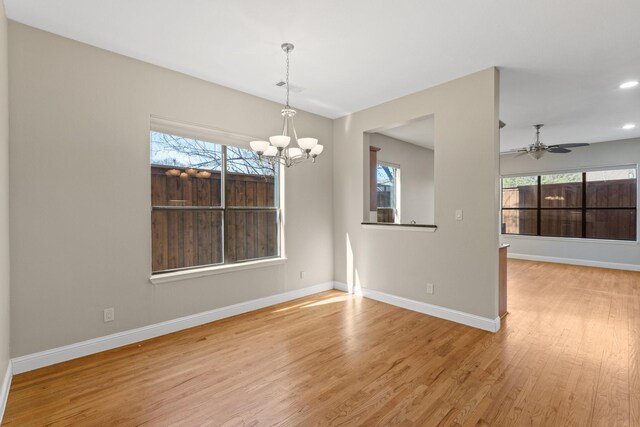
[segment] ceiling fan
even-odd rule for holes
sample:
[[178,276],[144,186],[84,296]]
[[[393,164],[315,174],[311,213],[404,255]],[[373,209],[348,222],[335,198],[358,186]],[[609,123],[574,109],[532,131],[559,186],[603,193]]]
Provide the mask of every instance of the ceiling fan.
[[541,124],[537,124],[533,126],[536,130],[535,141],[528,146],[514,151],[520,153],[518,156],[526,154],[537,160],[541,158],[546,152],[563,154],[571,152],[570,148],[581,147],[591,145],[587,143],[579,143],[557,144],[548,146],[541,142],[540,141],[540,129],[545,125]]

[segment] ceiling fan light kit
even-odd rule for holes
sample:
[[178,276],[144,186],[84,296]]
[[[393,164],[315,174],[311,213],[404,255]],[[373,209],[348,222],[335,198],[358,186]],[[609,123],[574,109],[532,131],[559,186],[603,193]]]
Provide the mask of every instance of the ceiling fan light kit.
[[533,159],[538,160],[543,157],[545,153],[550,152],[548,153],[563,154],[573,151],[568,148],[574,148],[588,146],[588,143],[572,143],[562,144],[546,145],[540,141],[540,129],[545,125],[541,124],[532,125],[536,130],[535,139],[534,143],[521,149],[516,150],[519,154],[517,155],[522,155],[526,154]]

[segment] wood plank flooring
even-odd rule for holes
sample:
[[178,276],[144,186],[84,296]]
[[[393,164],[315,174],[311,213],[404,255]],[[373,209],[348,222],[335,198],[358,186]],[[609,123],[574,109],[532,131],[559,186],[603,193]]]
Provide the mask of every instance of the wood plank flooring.
[[513,426],[517,425],[640,426],[640,273],[525,261],[509,260],[509,312],[499,333],[493,334],[355,296],[332,291],[20,375],[14,376],[3,425],[12,426],[134,426],[377,425]]

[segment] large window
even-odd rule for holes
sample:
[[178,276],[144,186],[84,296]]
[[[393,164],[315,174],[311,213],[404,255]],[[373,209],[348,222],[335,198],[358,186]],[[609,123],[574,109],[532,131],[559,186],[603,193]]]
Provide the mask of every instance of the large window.
[[280,256],[280,225],[278,171],[278,167],[260,160],[252,150],[151,131],[152,256],[152,272],[157,273],[198,267],[232,263]]
[[400,223],[399,210],[399,174],[400,170],[398,166],[385,163],[377,163],[377,215],[377,221],[384,223]]
[[531,176],[502,177],[502,233],[526,235],[620,240],[636,240],[637,204],[637,168],[618,168],[614,169],[550,174]]

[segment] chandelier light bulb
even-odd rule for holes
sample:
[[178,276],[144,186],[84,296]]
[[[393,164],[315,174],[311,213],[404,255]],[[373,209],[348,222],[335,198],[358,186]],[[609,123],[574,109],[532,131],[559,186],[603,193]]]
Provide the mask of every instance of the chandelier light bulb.
[[317,156],[323,152],[323,145],[319,144],[317,144],[311,150],[310,154],[315,157],[316,156]]
[[263,153],[269,146],[269,142],[261,140],[257,140],[255,141],[251,141],[250,144],[251,148],[255,151],[259,153]]
[[303,155],[303,150],[297,147],[291,147],[293,148],[289,148],[289,157],[294,158],[299,157]]
[[316,138],[299,138],[298,141],[298,145],[301,149],[306,151],[312,149],[317,145],[318,141]]
[[284,148],[288,146],[290,142],[290,137],[285,135],[278,135],[274,136],[268,137],[272,145],[277,148]]
[[270,157],[276,156],[278,153],[278,152],[277,148],[273,146],[268,146],[263,153],[263,156]]

